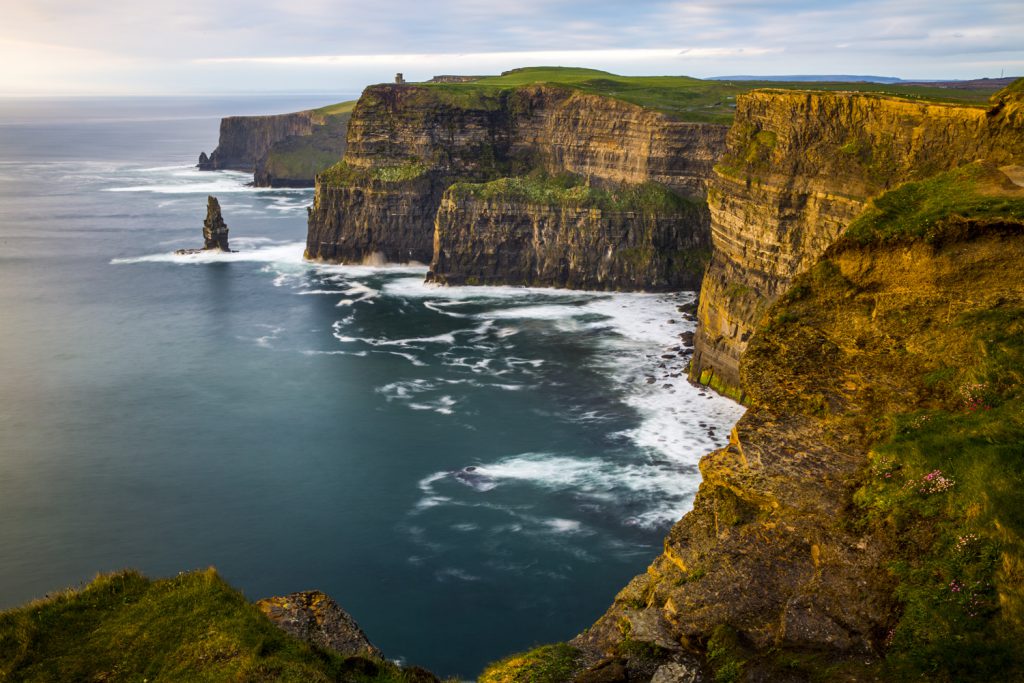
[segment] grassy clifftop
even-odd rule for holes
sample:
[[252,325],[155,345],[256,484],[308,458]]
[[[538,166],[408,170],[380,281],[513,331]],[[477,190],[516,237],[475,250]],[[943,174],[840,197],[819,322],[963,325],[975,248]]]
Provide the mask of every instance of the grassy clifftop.
[[410,674],[389,663],[350,658],[307,645],[279,630],[253,605],[221,579],[213,569],[178,575],[170,579],[152,581],[133,571],[100,576],[80,590],[66,592],[0,614],[0,679],[7,681],[41,682],[61,681],[324,681],[400,682],[410,680]]
[[466,83],[428,83],[427,87],[448,94],[456,100],[470,101],[492,97],[498,92],[532,84],[546,84],[564,86],[592,94],[618,99],[661,112],[682,120],[698,122],[728,123],[732,122],[735,96],[759,88],[867,92],[928,100],[984,105],[992,91],[956,91],[937,87],[864,83],[821,83],[764,81],[713,81],[681,76],[622,76],[594,69],[559,67],[531,67],[514,70],[500,76],[489,77]]
[[678,213],[695,210],[699,202],[682,196],[655,182],[633,185],[622,185],[609,189],[594,187],[578,176],[571,174],[552,176],[536,174],[526,176],[508,177],[485,183],[456,182],[448,189],[451,196],[500,201],[511,201],[534,205],[557,206],[569,206],[579,208],[591,208],[609,211]]

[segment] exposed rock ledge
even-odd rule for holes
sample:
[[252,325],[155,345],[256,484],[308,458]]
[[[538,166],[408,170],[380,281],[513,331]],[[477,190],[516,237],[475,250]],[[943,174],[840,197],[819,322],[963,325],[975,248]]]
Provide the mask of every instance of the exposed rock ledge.
[[290,594],[286,596],[261,599],[255,605],[277,626],[291,635],[311,644],[329,649],[347,656],[360,656],[383,659],[383,653],[373,645],[352,617],[327,595],[319,591],[304,591]]

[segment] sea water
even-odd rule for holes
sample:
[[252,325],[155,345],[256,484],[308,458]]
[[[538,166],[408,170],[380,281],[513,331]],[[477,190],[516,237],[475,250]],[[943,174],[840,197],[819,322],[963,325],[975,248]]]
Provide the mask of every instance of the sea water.
[[[571,638],[600,615],[621,587],[658,555],[666,531],[693,503],[700,455],[723,444],[741,408],[692,386],[680,375],[679,334],[693,328],[676,310],[696,294],[608,294],[520,288],[442,288],[424,285],[422,265],[373,268],[311,265],[301,258],[311,190],[252,189],[241,172],[199,172],[192,165],[199,151],[215,147],[219,115],[295,110],[345,97],[0,101],[0,609],[91,578],[97,572],[134,566],[154,578],[212,565],[251,599],[317,588],[337,598],[388,656],[450,675],[473,676],[489,661],[532,645]],[[235,253],[175,256],[174,249],[200,246],[207,193],[219,197]]]

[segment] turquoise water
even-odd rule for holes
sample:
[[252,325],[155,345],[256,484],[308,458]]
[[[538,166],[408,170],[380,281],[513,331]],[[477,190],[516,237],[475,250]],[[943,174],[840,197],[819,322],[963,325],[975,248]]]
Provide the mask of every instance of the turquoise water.
[[[698,481],[698,456],[723,442],[741,410],[728,400],[703,394],[678,377],[678,359],[666,359],[686,328],[675,308],[694,295],[613,295],[510,288],[434,288],[421,284],[425,268],[314,267],[301,259],[310,190],[254,190],[240,173],[200,173],[190,167],[199,151],[213,148],[220,114],[287,111],[345,98],[318,99],[0,101],[0,609],[88,579],[96,572],[133,566],[155,577],[212,565],[251,598],[316,588],[334,595],[387,654],[447,675],[472,676],[487,662],[517,649],[571,637],[601,614],[619,588],[658,554],[665,531],[689,506]],[[206,194],[218,195],[236,254],[177,257],[173,249],[200,245]]]

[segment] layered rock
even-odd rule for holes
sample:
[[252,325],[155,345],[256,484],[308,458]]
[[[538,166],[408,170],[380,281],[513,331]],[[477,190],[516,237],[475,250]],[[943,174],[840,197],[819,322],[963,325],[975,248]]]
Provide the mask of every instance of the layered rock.
[[[389,259],[431,261],[436,252],[440,257],[432,269],[441,281],[550,282],[589,279],[606,288],[624,288],[641,279],[639,270],[616,266],[590,278],[557,275],[554,251],[542,257],[543,265],[510,261],[511,253],[531,258],[513,235],[538,216],[536,207],[519,199],[503,202],[498,212],[479,203],[463,206],[455,194],[441,207],[445,191],[456,182],[487,182],[508,176],[573,174],[605,189],[654,182],[683,197],[701,197],[714,159],[724,144],[725,126],[681,122],[637,106],[560,87],[536,85],[506,90],[457,91],[414,85],[381,85],[367,88],[355,109],[348,133],[348,148],[342,167],[318,177],[316,200],[309,219],[307,258],[340,262],[362,262],[368,255],[383,254]],[[554,241],[605,253],[612,250],[668,251],[651,272],[699,261],[707,247],[708,215],[699,211],[672,214],[646,223],[626,214],[597,216],[561,204],[550,206],[542,231],[564,233]],[[477,212],[485,212],[494,230],[467,241],[465,218],[473,220]],[[487,253],[504,253],[505,279],[494,264],[486,264]],[[601,235],[570,238],[568,232],[595,228]],[[701,252],[679,259],[678,252],[692,248]],[[444,249],[435,252],[435,227]],[[655,241],[638,242],[634,235],[648,235]],[[497,243],[504,233],[513,241]],[[672,279],[659,274],[658,284]],[[502,233],[501,221],[510,228]]]
[[228,240],[229,230],[222,216],[219,202],[215,196],[208,196],[207,213],[203,225],[204,248],[200,249],[184,249],[176,250],[175,254],[184,255],[190,255],[212,250],[227,252],[231,251]]
[[1024,158],[1021,106],[1017,100],[1005,97],[990,108],[913,101],[869,94],[796,92],[766,90],[738,96],[736,120],[729,133],[726,154],[716,168],[708,195],[714,253],[700,293],[699,324],[691,377],[739,398],[739,360],[752,334],[772,304],[797,275],[816,260],[873,196],[904,181],[919,179],[981,158],[1008,164]]
[[372,644],[352,617],[327,595],[319,591],[305,591],[278,597],[265,598],[256,602],[256,606],[277,626],[289,634],[305,642],[334,651],[347,656],[357,656],[383,659],[383,653]]
[[679,202],[675,208],[658,210],[603,208],[589,202],[547,203],[512,197],[484,198],[457,184],[447,191],[437,213],[429,281],[453,285],[520,284],[581,289],[614,289],[660,291],[698,289],[710,247],[706,234],[693,228],[707,221],[703,205],[697,202]]
[[437,206],[443,193],[444,183],[431,176],[424,174],[409,180],[368,179],[363,182],[332,186],[320,181],[316,188],[313,205],[309,210],[309,229],[307,235],[306,257],[333,263],[359,263],[410,262],[429,263],[433,251],[432,230]]
[[[912,228],[890,221],[874,236],[841,237],[769,310],[741,362],[741,382],[751,407],[732,432],[729,446],[704,457],[700,464],[703,480],[691,511],[670,532],[662,555],[618,595],[610,611],[573,643],[585,649],[614,653],[629,639],[681,650],[707,651],[715,668],[731,666],[733,680],[778,680],[807,680],[836,664],[831,680],[878,680],[871,666],[886,652],[901,614],[891,567],[912,542],[929,551],[935,522],[917,522],[910,534],[898,534],[887,521],[878,522],[854,500],[876,478],[897,477],[893,496],[914,495],[902,515],[935,514],[928,490],[915,478],[909,462],[897,459],[877,473],[867,469],[872,448],[887,439],[896,416],[936,407],[969,415],[955,385],[943,391],[934,377],[955,377],[955,367],[969,383],[993,354],[1007,353],[1002,320],[1018,320],[1024,301],[1024,282],[1018,274],[1024,256],[1024,191],[985,171],[991,205],[1010,199],[1004,213],[969,219],[956,208]],[[1020,565],[1017,540],[1005,541],[1001,573],[995,576],[1003,611],[997,629],[1019,629]],[[957,530],[980,513],[952,505],[963,518],[950,521]],[[986,504],[995,516],[1017,514],[990,499]],[[892,199],[892,214],[898,214],[913,194]],[[986,527],[994,534],[1017,539],[999,523]],[[808,668],[793,667],[792,655],[810,656]],[[978,619],[977,609],[968,604],[963,619]],[[955,581],[948,586],[938,577],[939,590],[959,590]],[[953,628],[980,628],[968,620]]]
[[205,242],[204,249],[209,250],[214,249],[227,252],[231,251],[228,242],[228,228],[222,216],[219,202],[215,196],[208,196],[207,214],[204,223],[203,233]]

